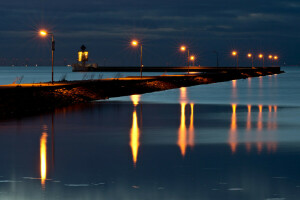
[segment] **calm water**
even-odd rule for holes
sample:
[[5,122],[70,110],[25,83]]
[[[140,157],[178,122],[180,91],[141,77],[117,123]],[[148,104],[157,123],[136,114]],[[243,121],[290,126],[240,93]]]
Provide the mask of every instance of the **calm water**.
[[[57,110],[53,113],[18,120],[4,121],[0,122],[0,199],[175,199],[248,199],[279,200],[300,198],[300,122],[300,69],[287,66],[285,74],[183,88],[148,94],[116,98]],[[1,73],[1,81],[6,80],[9,69],[2,69],[6,72]],[[73,77],[83,75],[69,72]],[[38,72],[27,76],[32,77],[43,72]],[[10,72],[15,75],[23,72]]]
[[[12,67],[5,67],[1,66],[0,69],[1,74],[0,85],[7,84],[11,84],[15,82],[18,83],[32,83],[47,82],[51,81],[51,66],[45,67],[24,67],[20,66]],[[59,81],[64,79],[67,80],[82,80],[93,79],[112,78],[116,78],[130,76],[140,76],[139,72],[133,73],[135,72],[109,72],[105,73],[99,72],[73,72],[71,67],[62,66],[54,67],[54,81]],[[162,75],[161,71],[160,73],[145,73],[145,75]],[[179,73],[174,73],[170,72],[169,74],[177,74]],[[21,78],[19,82],[17,80]]]

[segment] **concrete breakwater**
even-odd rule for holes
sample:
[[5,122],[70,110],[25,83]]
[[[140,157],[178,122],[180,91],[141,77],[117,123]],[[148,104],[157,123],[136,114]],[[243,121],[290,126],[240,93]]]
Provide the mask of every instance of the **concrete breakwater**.
[[78,103],[82,103],[102,99],[106,99],[112,97],[124,96],[129,95],[146,93],[182,87],[226,81],[245,78],[269,75],[282,73],[279,68],[271,68],[268,70],[253,70],[245,72],[237,70],[228,72],[208,73],[201,73],[185,75],[167,75],[139,78],[141,77],[135,77],[117,78],[93,80],[77,81],[57,82],[53,84],[49,83],[22,84],[16,85],[4,85],[0,86],[0,119],[6,119],[14,117],[20,117],[51,111],[58,107],[62,107]]

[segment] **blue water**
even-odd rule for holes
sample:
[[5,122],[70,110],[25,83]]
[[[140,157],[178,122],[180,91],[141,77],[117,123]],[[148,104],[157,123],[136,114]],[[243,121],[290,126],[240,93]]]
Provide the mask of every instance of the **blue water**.
[[[0,69],[1,74],[0,85],[10,84],[14,83],[17,79],[21,78],[21,81],[15,83],[32,83],[47,82],[51,81],[52,75],[52,70],[51,66],[36,67],[30,66],[32,67],[25,67],[21,66],[9,67],[1,66]],[[140,72],[104,72],[106,73],[100,72],[72,72],[72,67],[60,66],[56,66],[54,69],[54,81],[60,81],[64,79],[69,81],[76,80],[98,79],[111,78],[117,78],[129,76],[140,76]],[[160,73],[152,72],[150,73],[143,73],[148,76],[165,74],[167,73]],[[168,74],[179,74],[177,73],[169,72]]]
[[[0,199],[223,199],[227,200],[238,199],[262,199],[267,200],[300,199],[300,164],[299,160],[300,152],[300,104],[299,90],[300,84],[300,69],[286,66],[284,74],[189,87],[128,97],[121,97],[58,109],[51,113],[14,120],[0,121]],[[2,80],[9,73],[13,75],[25,73],[7,70],[0,75]],[[82,73],[74,74],[70,72],[70,77],[82,76]],[[31,78],[43,72],[27,74]]]

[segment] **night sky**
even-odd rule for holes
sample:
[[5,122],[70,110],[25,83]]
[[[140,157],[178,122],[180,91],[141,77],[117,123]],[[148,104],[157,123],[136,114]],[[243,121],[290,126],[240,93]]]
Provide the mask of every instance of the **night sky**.
[[[1,17],[0,26],[0,42],[1,46],[0,65],[22,65],[27,64],[50,65],[51,61],[50,46],[50,39],[42,38],[37,34],[40,27],[54,33],[56,42],[55,61],[56,65],[70,64],[76,61],[77,52],[82,44],[85,44],[90,54],[90,62],[96,62],[100,65],[119,65],[123,66],[138,65],[138,50],[130,46],[130,39],[135,38],[141,40],[143,44],[144,66],[163,65],[184,65],[184,56],[178,49],[181,44],[186,44],[197,58],[196,64],[205,66],[209,65],[213,66],[216,62],[214,51],[219,51],[221,65],[233,66],[235,62],[229,53],[234,49],[240,53],[240,65],[247,66],[251,64],[245,55],[249,52],[255,53],[276,54],[280,57],[280,64],[295,65],[300,63],[300,33],[300,2],[295,0],[250,1],[238,0],[210,0],[206,1],[200,0],[154,0],[80,0],[13,0],[0,2]],[[255,63],[259,64],[258,58]]]

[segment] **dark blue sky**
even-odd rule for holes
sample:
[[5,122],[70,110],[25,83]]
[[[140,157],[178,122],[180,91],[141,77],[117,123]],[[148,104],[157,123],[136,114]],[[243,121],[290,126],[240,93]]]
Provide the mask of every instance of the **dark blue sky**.
[[131,38],[142,39],[144,50],[144,65],[182,65],[185,57],[177,50],[181,44],[187,44],[192,52],[197,56],[197,65],[215,65],[214,49],[219,52],[221,65],[234,65],[234,60],[230,55],[230,51],[236,48],[240,53],[240,63],[245,66],[250,64],[245,55],[250,51],[254,53],[275,53],[288,65],[300,64],[300,51],[299,47],[300,41],[300,2],[293,0],[254,1],[232,0],[211,0],[207,1],[197,0],[129,0],[125,1],[119,0],[87,0],[83,1],[75,0],[14,0],[10,1],[1,1],[0,6],[1,16],[0,27],[0,37],[1,47],[0,64],[15,64],[20,65],[26,63],[31,64],[50,65],[50,41],[39,37],[36,32],[43,27],[54,32],[56,41],[56,65],[75,63],[77,51],[82,44],[86,45],[90,53],[91,61],[96,62],[100,65],[125,65],[139,65],[137,52],[129,45]]

